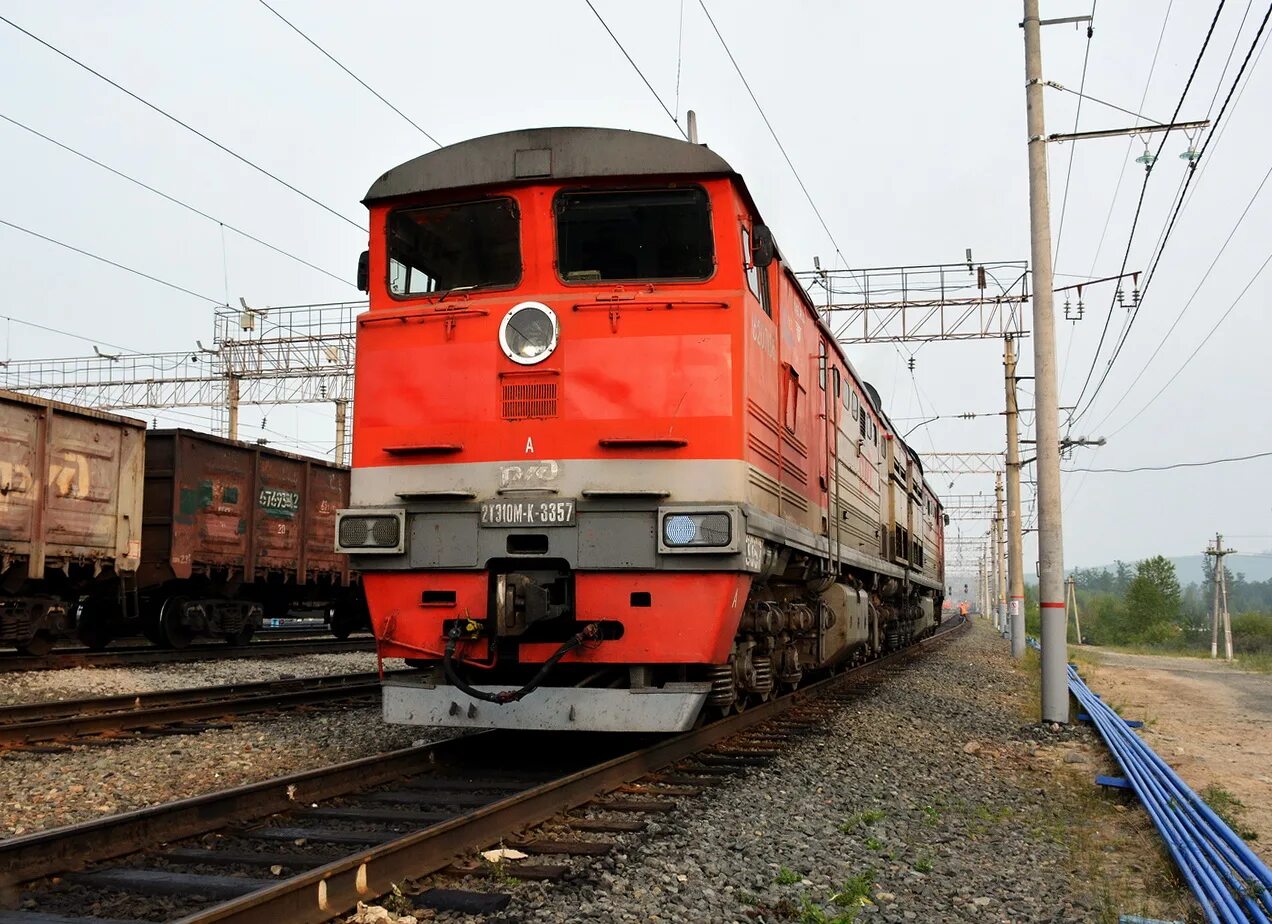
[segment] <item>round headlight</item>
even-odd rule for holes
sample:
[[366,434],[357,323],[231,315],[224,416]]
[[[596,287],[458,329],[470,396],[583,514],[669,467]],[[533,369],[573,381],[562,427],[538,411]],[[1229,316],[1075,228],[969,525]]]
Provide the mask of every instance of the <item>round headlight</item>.
[[527,365],[537,363],[547,358],[557,345],[559,330],[557,318],[550,308],[539,302],[527,301],[514,306],[503,319],[499,333],[500,344],[506,356],[517,363]]
[[697,535],[697,526],[691,516],[679,515],[670,515],[664,519],[664,538],[667,545],[672,546],[680,546],[687,545],[694,541]]

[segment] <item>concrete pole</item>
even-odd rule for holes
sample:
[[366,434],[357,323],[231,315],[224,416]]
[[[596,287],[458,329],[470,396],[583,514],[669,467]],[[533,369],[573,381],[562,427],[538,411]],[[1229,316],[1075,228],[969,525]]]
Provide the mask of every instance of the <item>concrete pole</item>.
[[238,376],[230,376],[227,385],[227,413],[228,420],[227,429],[227,435],[230,440],[238,440],[238,434],[240,393]]
[[1024,0],[1024,30],[1031,243],[1035,393],[1035,425],[1038,495],[1039,599],[1041,623],[1041,718],[1043,722],[1069,723],[1069,708],[1064,590],[1063,543],[1060,474],[1059,418],[1053,294],[1052,239],[1050,231],[1047,158],[1044,120],[1039,0]]
[[347,464],[346,455],[347,425],[347,400],[340,399],[335,401],[335,421],[336,439],[334,455],[335,464],[342,465]]
[[1216,543],[1219,554],[1217,558],[1220,593],[1220,600],[1222,616],[1225,647],[1225,659],[1230,662],[1233,660],[1233,648],[1230,615],[1228,608],[1226,573],[1222,563],[1224,555],[1228,554],[1229,550],[1224,549],[1222,535],[1217,533]]
[[1013,338],[1009,336],[1005,341],[1004,361],[1006,408],[1006,476],[1008,567],[1008,606],[1010,626],[1011,652],[1014,658],[1023,658],[1026,650],[1025,637],[1023,557],[1023,538],[1021,514],[1021,483],[1019,455],[1018,414],[1016,387],[1016,360]]
[[1068,577],[1068,583],[1069,597],[1071,598],[1073,609],[1076,643],[1082,646],[1083,642],[1080,626],[1080,618],[1077,599],[1076,598],[1076,580],[1072,577]]
[[1006,607],[1007,591],[1006,556],[1003,477],[1000,471],[996,476],[995,494],[996,498],[996,515],[994,523],[995,533],[995,557],[997,569],[996,598],[1000,633],[1006,636],[1010,627]]
[[1212,595],[1211,620],[1212,624],[1211,651],[1211,658],[1216,659],[1218,655],[1218,632],[1220,617],[1219,601],[1220,597],[1219,583],[1222,571],[1222,557],[1216,553],[1222,547],[1217,535],[1214,557],[1215,561],[1212,573]]

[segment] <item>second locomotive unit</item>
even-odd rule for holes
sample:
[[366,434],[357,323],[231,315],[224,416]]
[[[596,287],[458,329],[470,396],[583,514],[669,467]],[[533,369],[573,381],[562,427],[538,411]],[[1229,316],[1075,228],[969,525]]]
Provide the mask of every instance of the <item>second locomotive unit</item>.
[[709,709],[739,709],[830,670],[931,634],[941,616],[944,514],[916,456],[891,425],[876,391],[860,378],[777,249],[740,175],[705,146],[642,133],[594,128],[555,128],[506,132],[445,147],[391,169],[367,193],[372,235],[358,272],[371,304],[358,323],[351,508],[340,513],[336,540],[361,572],[381,655],[424,667],[418,678],[386,684],[383,709],[389,722],[475,727],[665,731],[687,728]]

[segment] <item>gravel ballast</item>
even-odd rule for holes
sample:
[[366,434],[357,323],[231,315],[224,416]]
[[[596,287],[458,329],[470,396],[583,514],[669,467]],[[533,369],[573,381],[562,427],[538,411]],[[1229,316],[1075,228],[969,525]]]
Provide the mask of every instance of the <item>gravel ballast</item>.
[[0,753],[0,836],[14,836],[231,787],[405,747],[440,736],[425,728],[384,725],[378,705],[305,714],[288,714],[263,721],[244,721],[232,728],[104,746],[76,745],[68,753]]
[[373,671],[377,668],[375,652],[368,651],[302,655],[277,659],[230,659],[112,668],[79,667],[25,672],[0,673],[0,706],[133,693],[142,693],[227,684]]
[[[462,887],[512,892],[509,910],[483,919],[439,913],[437,921],[602,922],[852,922],[1035,922],[1116,921],[1118,911],[1171,919],[1186,919],[1189,905],[1170,878],[1150,825],[1139,810],[1097,790],[1092,777],[1109,769],[1103,749],[1086,728],[1039,727],[1028,723],[1037,708],[1032,676],[1014,666],[1005,643],[979,623],[972,632],[937,649],[844,705],[825,729],[800,740],[767,766],[688,799],[669,815],[650,816],[646,832],[614,838],[621,846],[599,861],[572,857],[565,881],[547,885],[465,880]],[[418,884],[457,887],[454,879]]]

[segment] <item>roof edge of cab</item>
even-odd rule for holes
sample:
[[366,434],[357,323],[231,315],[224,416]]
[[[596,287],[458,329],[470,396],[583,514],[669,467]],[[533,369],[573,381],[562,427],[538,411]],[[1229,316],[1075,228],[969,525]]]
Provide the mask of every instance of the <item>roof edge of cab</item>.
[[622,129],[582,127],[549,127],[508,131],[459,142],[419,156],[387,171],[372,184],[362,202],[367,205],[379,201],[440,190],[535,181],[616,176],[669,175],[735,175],[735,171],[724,159],[704,145],[664,136]]

